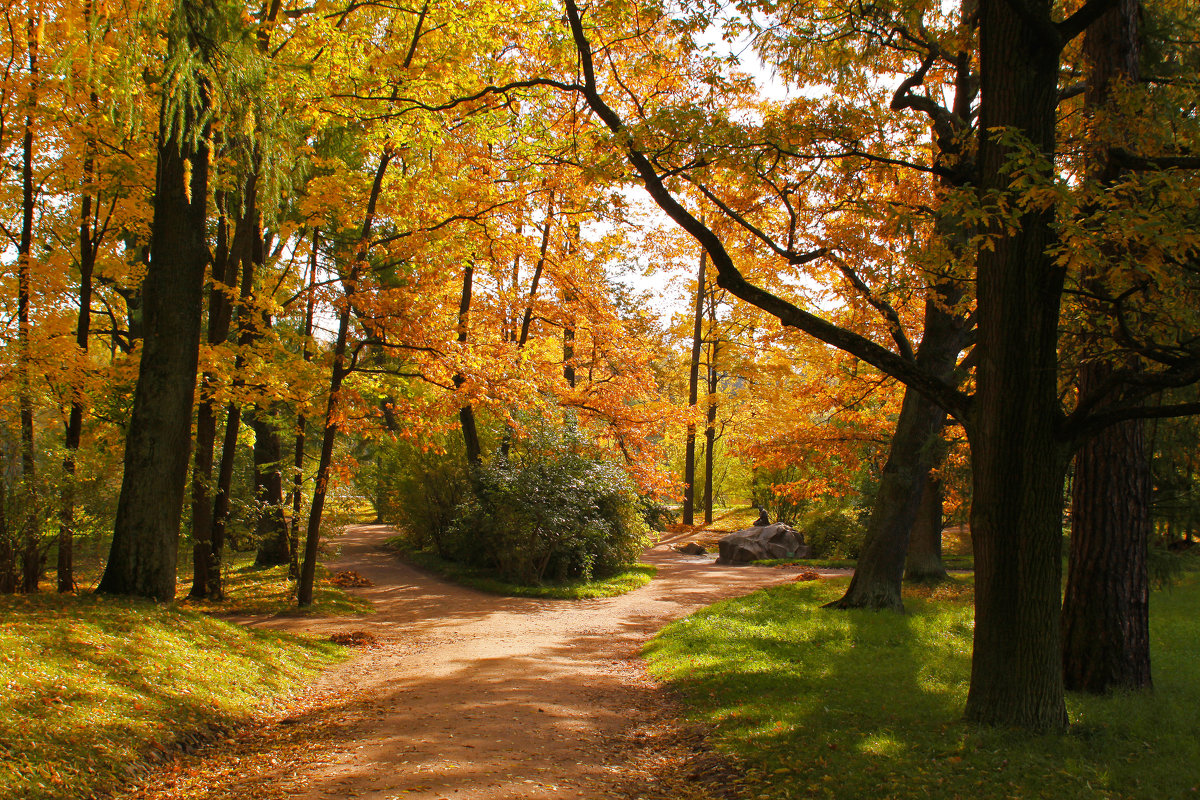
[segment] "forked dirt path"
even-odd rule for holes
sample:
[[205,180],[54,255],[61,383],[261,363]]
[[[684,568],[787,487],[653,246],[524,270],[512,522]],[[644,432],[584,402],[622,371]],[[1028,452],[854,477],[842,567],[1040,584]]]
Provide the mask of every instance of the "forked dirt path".
[[341,553],[330,569],[358,571],[375,585],[354,591],[374,603],[376,613],[356,618],[281,617],[247,621],[250,626],[326,635],[339,631],[365,630],[377,637],[378,645],[325,674],[305,704],[227,742],[205,758],[179,761],[129,796],[147,798],[304,798],[527,800],[558,798],[707,797],[724,795],[711,787],[728,779],[699,736],[676,723],[669,697],[645,675],[638,650],[663,625],[717,600],[796,579],[795,569],[716,566],[710,558],[682,556],[663,543],[645,554],[659,572],[650,585],[616,598],[576,601],[505,598],[450,584],[406,565],[380,547],[390,528],[365,524],[348,529],[340,539]]

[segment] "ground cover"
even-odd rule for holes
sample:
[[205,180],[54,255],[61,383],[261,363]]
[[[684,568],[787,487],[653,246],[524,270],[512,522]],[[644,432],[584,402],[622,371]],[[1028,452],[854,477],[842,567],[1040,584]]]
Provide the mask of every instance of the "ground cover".
[[[225,569],[224,578],[226,599],[218,602],[202,599],[186,599],[181,602],[188,608],[208,613],[241,616],[264,616],[282,614],[309,615],[338,615],[368,613],[372,611],[371,604],[359,597],[348,594],[330,583],[331,575],[324,566],[318,564],[312,605],[303,609],[297,608],[295,592],[296,583],[288,579],[288,567],[284,565],[262,568],[253,566],[254,553],[239,553],[233,555]],[[190,585],[190,580],[179,584],[179,597],[184,597]]]
[[407,562],[453,582],[493,594],[520,597],[532,597],[550,599],[580,599],[614,597],[644,586],[652,580],[656,572],[655,567],[644,563],[636,564],[613,575],[585,580],[546,583],[538,585],[523,585],[500,580],[486,570],[440,558],[434,551],[412,547],[406,535],[398,535],[387,540],[386,545]]
[[1072,727],[1069,734],[1039,737],[967,726],[960,719],[968,686],[973,623],[971,578],[935,587],[908,587],[905,591],[906,615],[820,609],[845,591],[844,579],[787,585],[720,603],[667,627],[644,651],[654,674],[677,687],[695,718],[713,725],[717,747],[742,759],[753,776],[759,798],[1022,798],[1026,797],[1152,799],[1200,796],[1200,682],[1194,668],[1200,657],[1200,578],[1193,572],[1170,590],[1155,592],[1152,602],[1154,693],[1069,698]]
[[[158,759],[181,743],[221,736],[227,729],[262,713],[308,683],[318,671],[345,657],[343,648],[313,639],[272,632],[245,629],[178,606],[87,594],[81,596],[46,594],[0,597],[0,765],[0,797],[43,799],[92,797],[127,780],[129,767],[144,759]],[[288,581],[236,570],[230,571],[230,591],[254,585],[257,599],[232,608],[244,610],[280,593]],[[329,606],[352,605],[342,600]]]

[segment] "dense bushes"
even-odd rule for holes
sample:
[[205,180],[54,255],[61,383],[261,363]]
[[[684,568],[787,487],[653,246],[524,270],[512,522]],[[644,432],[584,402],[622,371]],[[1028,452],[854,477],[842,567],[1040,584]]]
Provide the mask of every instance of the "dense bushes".
[[605,576],[632,564],[649,541],[636,489],[622,468],[605,457],[582,431],[570,424],[558,428],[541,423],[526,428],[525,438],[515,443],[507,456],[497,453],[469,475],[460,453],[436,455],[402,445],[377,461],[376,490],[381,516],[404,527],[414,547],[433,545],[442,558],[486,568],[506,581],[528,584]]
[[801,530],[810,549],[809,556],[813,558],[836,558],[857,559],[865,538],[865,528],[853,513],[836,510],[814,514],[806,518],[800,525]]

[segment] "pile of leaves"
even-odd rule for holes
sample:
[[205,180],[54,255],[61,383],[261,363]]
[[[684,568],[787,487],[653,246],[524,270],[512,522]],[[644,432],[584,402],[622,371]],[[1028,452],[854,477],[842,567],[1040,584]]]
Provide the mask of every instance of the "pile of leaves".
[[377,638],[372,634],[366,631],[358,630],[352,631],[342,631],[336,632],[330,635],[329,639],[332,643],[347,647],[367,647],[376,646],[378,642]]
[[372,581],[353,570],[336,573],[330,580],[331,584],[340,588],[358,588],[375,586]]

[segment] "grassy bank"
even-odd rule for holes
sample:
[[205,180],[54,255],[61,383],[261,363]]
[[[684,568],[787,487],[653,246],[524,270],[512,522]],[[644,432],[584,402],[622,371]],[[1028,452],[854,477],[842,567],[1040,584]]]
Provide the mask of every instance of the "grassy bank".
[[644,586],[655,576],[656,568],[646,564],[638,564],[613,575],[594,579],[532,585],[515,584],[501,580],[481,569],[443,559],[431,551],[414,549],[409,544],[407,538],[402,535],[388,540],[387,545],[407,562],[453,582],[498,595],[556,599],[585,599],[617,596]]
[[91,595],[77,597],[43,594],[0,598],[0,758],[0,797],[52,800],[93,796],[117,785],[127,776],[127,766],[146,756],[156,744],[168,747],[181,735],[219,731],[248,718],[305,685],[321,669],[344,657],[336,645],[281,634],[248,630],[169,605]]
[[964,725],[960,720],[968,686],[973,618],[970,579],[939,588],[907,590],[905,616],[867,612],[832,612],[818,607],[844,592],[845,581],[794,584],[721,603],[666,628],[646,649],[654,673],[679,688],[696,718],[713,724],[717,745],[745,760],[760,798],[1054,798],[1154,800],[1200,796],[1200,677],[1200,581],[1194,573],[1170,591],[1156,592],[1151,603],[1155,692],[1144,694],[1069,698],[1070,734],[1037,737]]

